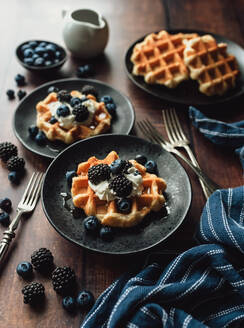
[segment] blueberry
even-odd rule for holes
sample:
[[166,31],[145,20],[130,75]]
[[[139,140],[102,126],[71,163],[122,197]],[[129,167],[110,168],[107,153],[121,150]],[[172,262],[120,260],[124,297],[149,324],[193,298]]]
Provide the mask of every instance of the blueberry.
[[59,60],[61,59],[62,55],[60,51],[56,51],[55,54],[55,58]]
[[23,55],[25,58],[33,57],[32,56],[34,52],[33,49],[29,48],[28,48],[24,50]]
[[23,75],[19,74],[18,73],[15,77],[15,80],[18,86],[24,86],[26,84],[25,77]]
[[52,65],[54,63],[50,60],[46,60],[44,63],[45,66],[48,67]]
[[17,274],[21,276],[21,277],[25,279],[26,278],[30,278],[32,276],[33,270],[32,264],[26,261],[22,262],[20,262],[17,266],[16,270]]
[[55,92],[57,93],[59,90],[60,89],[54,86],[50,86],[48,89],[48,93]]
[[28,49],[31,47],[27,44],[25,44],[22,46],[21,47],[22,54],[26,49]]
[[116,105],[113,103],[107,103],[106,106],[106,108],[108,112],[112,117],[113,119],[116,115]]
[[45,135],[42,131],[39,131],[37,135],[35,136],[35,140],[38,145],[41,146],[42,146],[46,145],[47,141],[47,139]]
[[70,296],[65,296],[67,297],[64,297],[62,301],[62,305],[65,310],[69,312],[73,312],[76,308],[76,303],[74,298]]
[[8,177],[9,181],[14,184],[19,184],[20,180],[20,177],[19,172],[15,171],[11,171],[10,173],[9,171]]
[[149,173],[153,173],[156,174],[157,172],[157,166],[156,162],[152,160],[148,160],[145,164],[146,171]]
[[81,66],[77,68],[77,74],[76,72],[78,78],[79,76],[80,78],[85,76],[85,72],[83,66]]
[[94,216],[89,216],[85,218],[83,222],[84,226],[86,231],[90,233],[94,233],[98,232],[98,231],[100,227],[100,223],[98,219]]
[[139,154],[137,155],[136,155],[135,159],[139,164],[144,165],[146,164],[147,160],[146,156]]
[[54,63],[56,64],[60,62],[59,59],[55,58],[57,59],[54,59]]
[[39,47],[44,47],[45,48],[47,44],[46,42],[42,41],[41,43],[40,41]]
[[55,52],[57,49],[56,45],[51,43],[49,43],[49,45],[48,43],[46,47],[45,47],[47,52],[52,53],[56,54],[55,53]]
[[116,205],[119,212],[127,214],[130,213],[132,205],[132,203],[131,199],[127,198],[121,198],[123,199],[119,199],[116,201]]
[[70,110],[68,106],[66,105],[62,105],[58,107],[56,112],[57,116],[58,116],[61,117],[59,116],[65,117],[69,115],[70,115]]
[[49,121],[50,124],[54,124],[59,121],[53,116],[52,116]]
[[71,188],[72,184],[72,180],[74,176],[75,178],[77,175],[76,171],[67,171],[65,176],[66,178],[67,183],[70,188]]
[[92,74],[93,72],[93,67],[91,65],[87,64],[88,65],[79,66],[77,69],[77,76],[81,78],[81,77],[85,77]]
[[45,48],[40,45],[39,46],[34,49],[36,50],[34,50],[36,54],[41,55],[42,55],[46,52]]
[[90,291],[84,290],[80,292],[79,292],[77,297],[76,299],[76,303],[79,308],[86,311],[90,309],[93,305],[95,301],[93,294]]
[[12,203],[10,199],[6,197],[2,199],[0,199],[0,208],[4,211],[8,212],[8,214],[11,210],[12,208]]
[[101,102],[104,102],[106,104],[110,103],[114,103],[113,98],[111,96],[107,95],[106,95],[101,98]]
[[99,232],[99,235],[103,241],[109,242],[113,240],[114,235],[114,231],[113,231],[112,227],[108,226],[102,226]]
[[0,215],[0,223],[4,226],[8,226],[10,222],[10,218],[8,213],[6,212],[1,212]]
[[73,107],[81,103],[81,99],[77,97],[72,97],[70,101],[70,105]]
[[33,49],[37,47],[38,45],[37,41],[31,41],[28,43],[29,47],[33,48]]
[[38,66],[43,66],[44,64],[44,59],[41,57],[39,57],[34,60],[34,65],[40,67]]
[[15,94],[14,90],[10,89],[6,91],[6,93],[8,97],[9,100],[11,100],[15,98]]
[[122,159],[118,159],[114,161],[110,164],[110,169],[112,173],[112,174],[116,174],[120,173],[122,169],[123,169],[125,165],[125,161],[121,160]]
[[17,94],[19,100],[20,100],[26,96],[26,91],[22,90],[19,90]]
[[52,57],[48,54],[50,53],[45,52],[42,56],[45,60],[50,60],[51,58]]
[[39,55],[35,53],[34,53],[32,57],[33,61],[37,58],[39,58]]
[[34,59],[32,58],[24,58],[24,63],[28,65],[33,65],[34,61]]
[[86,74],[88,75],[93,74],[93,66],[89,64],[84,65],[83,67],[85,74]]
[[30,137],[34,139],[37,134],[39,131],[38,127],[35,125],[31,125],[28,129],[28,130]]

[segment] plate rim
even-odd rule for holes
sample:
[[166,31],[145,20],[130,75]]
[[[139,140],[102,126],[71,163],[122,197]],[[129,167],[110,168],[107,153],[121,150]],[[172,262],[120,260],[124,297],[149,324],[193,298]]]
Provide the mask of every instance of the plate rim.
[[179,221],[175,227],[162,239],[152,245],[145,247],[142,249],[131,251],[115,252],[100,250],[89,247],[86,245],[82,245],[78,242],[74,240],[61,231],[52,221],[48,214],[44,204],[44,199],[43,195],[44,191],[44,187],[48,171],[51,170],[52,166],[55,165],[55,161],[60,157],[64,155],[62,154],[67,151],[71,148],[80,144],[84,143],[88,140],[102,138],[106,137],[107,138],[114,136],[132,139],[138,139],[149,144],[153,144],[151,142],[137,136],[120,134],[103,134],[96,136],[94,136],[88,139],[81,140],[71,145],[66,148],[60,153],[54,159],[47,168],[43,182],[41,192],[41,202],[43,211],[47,220],[51,225],[63,238],[80,247],[87,250],[87,251],[91,251],[96,253],[110,255],[130,255],[144,252],[148,250],[157,246],[162,243],[168,238],[178,229],[185,219],[187,214],[189,211],[192,201],[192,187],[190,179],[185,169],[175,156],[165,150],[161,148],[162,152],[167,152],[169,156],[179,164],[185,177],[187,185],[187,189],[188,201],[184,213]]
[[[15,122],[16,120],[16,113],[26,100],[26,99],[34,93],[44,88],[54,84],[58,82],[76,82],[81,81],[81,83],[86,82],[88,82],[85,84],[94,83],[101,84],[116,91],[117,92],[125,99],[129,106],[132,119],[131,120],[130,124],[127,129],[125,135],[127,135],[132,131],[135,121],[135,109],[133,104],[129,97],[119,90],[108,84],[99,80],[93,79],[69,78],[65,78],[63,79],[59,79],[46,82],[37,87],[33,90],[25,97],[20,101],[15,109],[12,121],[12,126],[14,133],[16,137],[19,141],[26,149],[35,154],[52,160],[57,157],[48,154],[44,154],[44,153],[40,151],[34,150],[23,140],[17,131]],[[73,143],[73,144],[80,141],[79,140]],[[70,146],[69,144],[65,149]],[[57,154],[59,155],[61,152]]]
[[[129,70],[127,66],[127,58],[129,54],[135,45],[136,43],[140,42],[148,35],[152,33],[157,33],[161,31],[161,30],[149,32],[143,36],[139,37],[135,42],[131,43],[124,54],[124,66],[127,76],[133,84],[134,84],[144,92],[157,98],[163,100],[180,105],[185,105],[187,106],[194,105],[203,107],[217,105],[229,102],[243,95],[244,93],[244,89],[236,94],[223,99],[221,97],[217,98],[213,103],[211,100],[211,97],[207,97],[206,100],[209,99],[210,101],[204,103],[185,101],[179,101],[177,95],[176,96],[174,101],[166,96],[167,97],[162,96],[161,98],[157,93],[147,89],[143,86],[142,86],[140,82],[136,81],[132,74]],[[183,33],[197,33],[201,35],[208,34],[218,38],[221,38],[234,44],[240,48],[244,51],[244,48],[238,43],[222,35],[213,32],[195,29],[188,29],[184,28],[180,29],[173,29],[161,29],[173,34],[182,32]]]

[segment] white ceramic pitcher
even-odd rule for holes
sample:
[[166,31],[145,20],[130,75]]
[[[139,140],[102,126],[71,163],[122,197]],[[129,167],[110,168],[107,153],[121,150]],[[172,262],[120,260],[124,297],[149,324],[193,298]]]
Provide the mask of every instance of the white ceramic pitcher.
[[94,57],[102,53],[104,50],[108,41],[109,34],[109,30],[108,25],[105,19],[98,13],[93,10],[89,9],[78,9],[73,11],[68,12],[64,10],[62,13],[64,21],[63,32],[63,36],[64,42],[67,48],[75,57],[84,58],[89,58]]

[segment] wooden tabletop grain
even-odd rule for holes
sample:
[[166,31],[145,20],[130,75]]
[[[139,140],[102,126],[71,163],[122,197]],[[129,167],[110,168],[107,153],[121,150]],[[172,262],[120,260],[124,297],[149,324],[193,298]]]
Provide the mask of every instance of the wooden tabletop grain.
[[[165,133],[161,120],[161,110],[172,105],[162,100],[157,99],[145,93],[133,84],[126,76],[124,65],[124,56],[127,48],[136,40],[147,33],[163,29],[178,28],[204,30],[222,35],[244,46],[244,2],[240,0],[213,0],[209,1],[195,0],[152,0],[74,0],[68,8],[65,0],[20,1],[19,0],[1,1],[0,8],[1,45],[0,62],[0,83],[1,87],[0,102],[0,141],[10,141],[17,145],[20,154],[26,161],[26,175],[19,186],[10,184],[6,167],[1,163],[0,176],[0,198],[9,197],[13,203],[12,217],[28,180],[34,170],[45,171],[49,162],[25,149],[15,137],[12,127],[12,119],[19,100],[8,101],[6,94],[7,88],[18,90],[13,77],[18,73],[25,75],[28,84],[23,88],[28,93],[43,83],[58,78],[75,77],[76,67],[85,63],[70,56],[60,72],[48,78],[26,71],[16,60],[15,49],[18,44],[28,39],[43,39],[63,44],[62,35],[62,22],[61,13],[62,9],[83,8],[91,8],[103,14],[106,18],[110,27],[110,38],[104,56],[93,62],[95,66],[95,79],[108,83],[129,97],[134,106],[137,120],[148,118],[159,129]],[[62,309],[60,297],[53,291],[50,280],[35,272],[35,280],[43,282],[46,290],[46,301],[43,308],[35,310],[23,303],[21,289],[26,284],[16,273],[16,266],[20,261],[29,260],[32,252],[41,247],[49,248],[53,253],[56,265],[70,265],[75,271],[79,281],[79,288],[92,291],[96,298],[116,278],[131,268],[132,263],[143,264],[147,254],[132,256],[110,256],[93,253],[74,245],[59,235],[48,222],[39,202],[32,216],[22,221],[15,239],[4,264],[0,269],[0,327],[16,328],[49,327],[55,328],[78,327],[85,314],[69,315]],[[175,105],[185,132],[191,141],[191,146],[203,170],[220,185],[224,188],[237,186],[243,184],[241,166],[237,157],[228,149],[220,149],[200,135],[190,123],[187,114],[187,107]],[[169,238],[153,251],[170,249],[183,251],[194,245],[193,235],[205,201],[199,182],[190,169],[183,164],[189,176],[192,186],[193,196],[190,210],[180,228]],[[243,97],[228,105],[217,105],[208,116],[228,122],[244,120]],[[0,229],[2,233],[5,228],[1,226]],[[134,135],[138,132],[134,129]]]

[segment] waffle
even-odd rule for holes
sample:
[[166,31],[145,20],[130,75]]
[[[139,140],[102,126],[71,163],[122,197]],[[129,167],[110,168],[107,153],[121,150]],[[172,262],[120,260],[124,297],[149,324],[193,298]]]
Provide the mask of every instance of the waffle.
[[[86,97],[94,102],[96,108],[93,119],[90,125],[86,126],[81,124],[72,126],[70,129],[66,129],[60,126],[59,121],[54,124],[48,123],[52,115],[47,105],[57,101],[57,94],[54,92],[52,92],[42,101],[39,102],[36,107],[37,113],[37,127],[44,132],[46,136],[50,141],[61,140],[66,144],[70,144],[78,140],[83,139],[106,132],[110,128],[111,122],[111,116],[107,111],[103,102],[98,103],[93,95],[87,95]],[[70,93],[73,97],[77,97],[81,98],[83,95],[78,91],[73,91]]]
[[175,34],[170,34],[164,30],[157,34],[153,33],[146,36],[144,40],[134,46],[131,58],[133,65],[132,75],[143,75],[146,83],[153,84],[161,84],[169,88],[174,88],[181,82],[189,78],[188,70],[183,60],[183,53],[185,46],[182,40],[188,40],[198,36],[195,34],[185,34],[181,33]]
[[73,203],[76,207],[83,208],[87,216],[94,215],[99,219],[102,224],[117,227],[130,227],[137,224],[151,211],[159,211],[165,202],[165,199],[162,193],[166,188],[166,184],[164,180],[158,177],[154,174],[147,173],[145,167],[134,160],[130,161],[140,173],[142,176],[142,182],[143,190],[141,195],[132,198],[132,208],[130,214],[123,214],[118,212],[117,210],[115,201],[108,201],[100,200],[88,184],[88,170],[91,166],[103,163],[106,164],[110,164],[119,157],[115,151],[111,151],[104,160],[100,160],[95,157],[90,157],[87,162],[79,163],[77,171],[78,176],[73,178],[71,191]]
[[235,86],[236,78],[239,72],[236,61],[234,56],[226,53],[227,45],[224,43],[217,44],[216,40],[210,35],[204,35],[185,42],[186,46],[184,53],[184,61],[190,71],[190,77],[193,79],[198,81],[199,85],[199,91],[208,96],[219,95],[223,95],[227,90],[231,89]]

